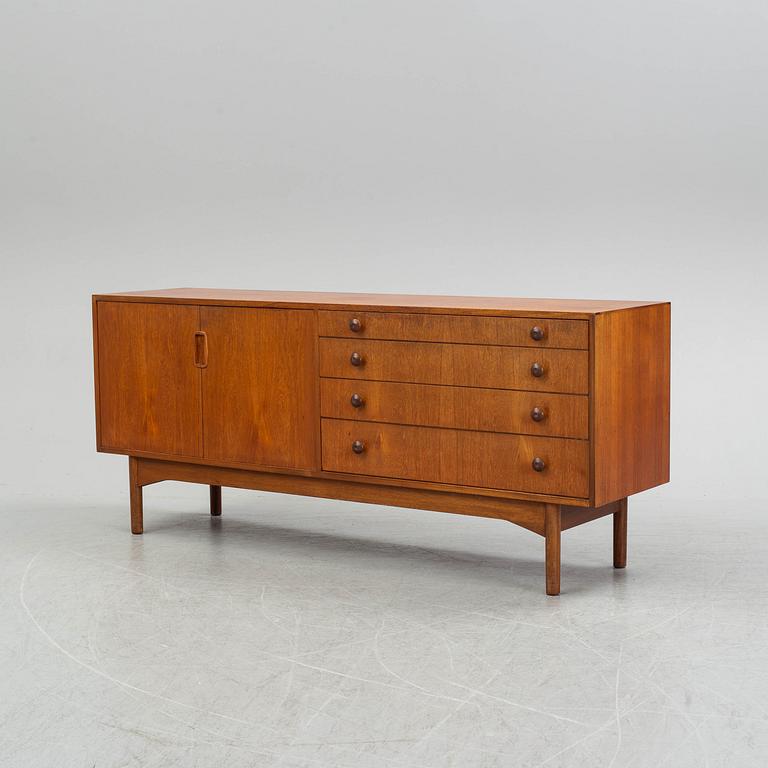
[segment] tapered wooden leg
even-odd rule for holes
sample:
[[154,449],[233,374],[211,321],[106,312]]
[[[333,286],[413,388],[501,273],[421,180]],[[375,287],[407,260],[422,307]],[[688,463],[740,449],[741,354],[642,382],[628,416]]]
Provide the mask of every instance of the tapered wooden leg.
[[545,511],[546,591],[547,595],[555,596],[560,594],[561,533],[561,517],[560,504],[545,504]]
[[222,513],[222,491],[221,486],[211,485],[210,488],[210,514],[213,516],[220,516]]
[[613,514],[613,542],[614,568],[621,569],[626,567],[627,559],[627,533],[628,511],[628,499],[625,498],[620,501],[620,509]]
[[143,534],[143,494],[141,485],[138,482],[138,460],[134,457],[129,457],[129,472],[130,506],[131,528],[132,534]]

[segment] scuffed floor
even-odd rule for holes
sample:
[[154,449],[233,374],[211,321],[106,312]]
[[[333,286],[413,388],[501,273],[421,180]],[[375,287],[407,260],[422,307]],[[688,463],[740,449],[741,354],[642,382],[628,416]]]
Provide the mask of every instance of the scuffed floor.
[[88,768],[199,766],[309,768],[473,768],[561,766],[741,768],[768,765],[768,517],[764,505],[665,502],[663,490],[631,500],[628,570],[616,573],[611,566],[611,520],[605,518],[564,534],[562,597],[544,596],[543,539],[500,521],[225,490],[223,518],[209,518],[204,487],[181,499],[162,495],[145,489],[145,536],[130,536],[126,501],[115,498],[104,506],[28,500],[1,508],[0,525],[0,766]]

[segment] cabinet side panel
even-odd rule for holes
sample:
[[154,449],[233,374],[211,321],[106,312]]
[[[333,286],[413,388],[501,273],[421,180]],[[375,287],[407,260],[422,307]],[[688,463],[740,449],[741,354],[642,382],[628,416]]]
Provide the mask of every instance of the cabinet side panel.
[[657,305],[600,314],[595,317],[593,414],[594,424],[593,442],[594,458],[594,504],[599,506],[669,481],[670,357],[670,304]]
[[98,347],[98,303],[95,297],[92,297],[92,341],[93,345],[94,383],[95,419],[96,445],[98,451],[102,444],[100,418],[99,372]]
[[198,328],[198,307],[190,306],[99,301],[97,310],[99,433],[99,448],[196,457],[201,455],[199,370],[194,363],[195,333]]

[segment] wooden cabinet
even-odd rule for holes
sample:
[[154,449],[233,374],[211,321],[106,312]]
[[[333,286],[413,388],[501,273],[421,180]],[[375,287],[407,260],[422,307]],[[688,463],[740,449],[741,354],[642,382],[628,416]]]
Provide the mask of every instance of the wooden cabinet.
[[142,486],[163,480],[185,480],[211,486],[211,512],[220,514],[222,485],[494,517],[514,522],[545,537],[547,593],[558,594],[560,532],[609,513],[614,516],[614,567],[625,566],[627,496],[668,481],[670,308],[667,303],[360,295],[180,289],[94,296],[97,440],[99,450],[129,455],[132,531],[143,532]]

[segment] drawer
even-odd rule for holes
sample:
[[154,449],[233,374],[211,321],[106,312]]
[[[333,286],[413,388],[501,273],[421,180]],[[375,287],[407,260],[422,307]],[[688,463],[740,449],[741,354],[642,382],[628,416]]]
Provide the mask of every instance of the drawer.
[[[320,375],[327,377],[509,389],[582,394],[588,393],[588,351],[457,344],[325,338],[320,338]],[[539,366],[542,375],[534,375],[534,366]]]
[[[580,440],[475,432],[459,432],[459,453],[461,463],[458,484],[584,498],[589,497],[589,441]],[[543,461],[543,469],[537,472],[533,467],[533,462],[537,457]]]
[[[588,441],[386,424],[330,419],[323,419],[321,428],[323,469],[327,471],[403,479],[581,498],[589,495],[589,473]],[[541,472],[532,468],[535,457],[541,459],[544,467]],[[353,450],[356,443],[361,452]]]
[[574,349],[588,349],[589,323],[583,320],[570,320],[425,314],[320,310],[318,314],[319,335],[329,337],[468,343],[514,346],[547,347]]
[[321,382],[321,413],[323,417],[413,425],[588,439],[589,434],[588,417],[588,397],[583,395],[567,395],[509,390],[324,378]]
[[[331,419],[321,419],[322,448],[322,465],[324,470],[375,476],[428,481],[451,484],[457,484],[457,431],[453,430],[371,423]],[[363,443],[363,453],[356,453],[352,447],[356,440]]]

